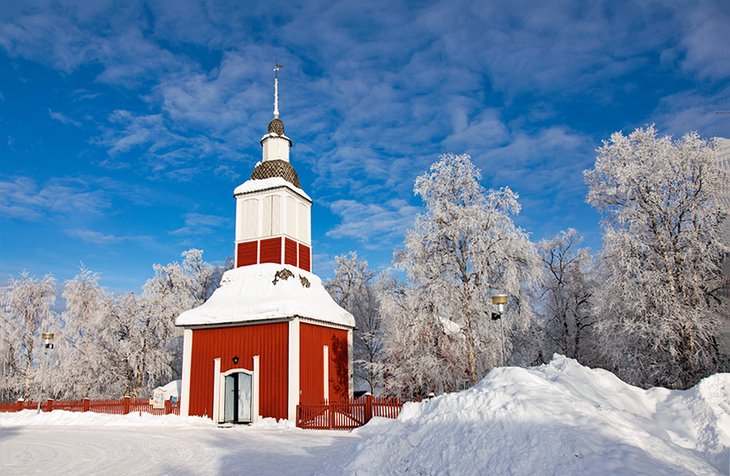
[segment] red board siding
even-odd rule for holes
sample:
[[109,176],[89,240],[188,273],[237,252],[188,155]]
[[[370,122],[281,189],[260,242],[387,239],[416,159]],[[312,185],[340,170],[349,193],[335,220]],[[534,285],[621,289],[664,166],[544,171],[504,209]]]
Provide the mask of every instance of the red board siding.
[[349,391],[348,346],[348,331],[310,324],[302,323],[300,327],[300,403],[321,403],[324,399],[324,385],[323,346],[329,346],[329,401],[346,401],[350,398]]
[[258,252],[258,241],[251,241],[253,242],[238,243],[237,256],[237,267],[249,265],[257,264]]
[[285,264],[296,266],[298,265],[297,260],[297,242],[294,241],[288,238],[285,238]]
[[306,271],[311,271],[311,260],[310,249],[307,245],[299,244],[299,268],[300,268]]
[[[263,417],[288,418],[288,322],[275,323],[214,329],[193,329],[193,343],[192,348],[189,415],[212,416],[214,358],[221,358],[221,373],[236,367],[253,371],[253,356],[260,355],[260,384],[259,403],[260,413]],[[233,364],[232,359],[235,355],[239,357],[239,364]]]
[[259,263],[281,263],[281,238],[271,238],[271,239],[260,240],[260,256]]

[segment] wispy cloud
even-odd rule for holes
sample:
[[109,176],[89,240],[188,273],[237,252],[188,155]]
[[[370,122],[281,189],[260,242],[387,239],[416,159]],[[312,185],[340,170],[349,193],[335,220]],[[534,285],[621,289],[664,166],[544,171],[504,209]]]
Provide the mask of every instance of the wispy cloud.
[[730,85],[727,84],[710,95],[703,95],[695,91],[685,91],[667,96],[662,98],[652,117],[646,122],[655,122],[660,129],[676,136],[682,135],[689,130],[703,131],[704,134],[709,136],[722,135],[728,136],[728,116],[715,114],[719,111],[730,111]]
[[186,134],[174,131],[162,114],[138,115],[126,110],[116,110],[109,116],[110,126],[104,126],[102,136],[94,139],[92,143],[108,148],[109,161],[102,163],[112,168],[128,165],[124,162],[129,154],[133,153],[142,157],[145,168],[159,175],[163,175],[183,181],[187,181],[204,171],[215,170],[218,161],[232,160],[237,157],[236,151],[223,141],[212,139],[201,132],[189,130]]
[[229,220],[224,217],[213,215],[194,213],[187,213],[184,218],[185,222],[185,226],[169,232],[174,235],[199,235],[212,234],[218,228],[224,225]]
[[80,215],[87,214],[98,214],[110,207],[111,203],[102,190],[93,189],[90,184],[80,179],[53,179],[39,186],[34,179],[27,177],[16,177],[0,181],[0,213],[6,216],[28,220],[37,220],[52,214]]
[[352,200],[339,200],[329,204],[329,208],[342,219],[341,223],[325,234],[330,238],[351,238],[357,240],[362,246],[381,248],[384,244],[395,245],[402,239],[407,229],[411,226],[416,215],[420,210],[419,208],[408,204],[405,200],[393,199],[382,204],[374,203],[363,203]]
[[49,116],[51,119],[66,125],[72,125],[77,127],[81,127],[81,123],[77,121],[70,118],[62,113],[54,111],[48,108]]
[[98,245],[105,245],[126,242],[138,242],[151,243],[154,239],[150,236],[144,235],[117,235],[86,229],[73,228],[65,230],[66,234],[73,237],[78,238],[85,242]]

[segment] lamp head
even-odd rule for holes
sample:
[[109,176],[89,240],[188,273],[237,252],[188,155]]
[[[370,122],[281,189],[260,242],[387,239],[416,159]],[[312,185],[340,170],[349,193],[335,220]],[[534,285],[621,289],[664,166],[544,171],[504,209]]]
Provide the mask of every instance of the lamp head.
[[500,314],[504,311],[504,307],[508,302],[509,298],[507,294],[496,294],[491,297],[492,304],[496,306]]
[[53,341],[54,337],[54,333],[43,333],[42,336],[44,347],[47,349],[53,349],[54,347]]

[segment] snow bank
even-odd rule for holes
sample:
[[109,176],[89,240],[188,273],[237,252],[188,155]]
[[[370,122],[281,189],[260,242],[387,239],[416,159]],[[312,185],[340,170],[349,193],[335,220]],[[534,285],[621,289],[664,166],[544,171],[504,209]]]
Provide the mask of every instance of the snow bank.
[[653,474],[728,474],[730,437],[730,374],[718,374],[685,391],[671,391],[661,388],[644,390],[628,385],[607,371],[583,367],[574,360],[556,355],[549,364],[528,369],[502,368],[493,370],[476,387],[458,393],[448,394],[417,404],[406,404],[398,420],[375,419],[357,432],[364,438],[343,464],[347,473],[362,475],[411,474]]
[[178,399],[181,393],[182,379],[178,379],[170,382],[162,387],[164,391],[167,398],[174,397]]
[[[220,286],[206,302],[198,307],[182,313],[176,320],[176,326],[187,326],[207,324],[220,324],[286,318],[297,316],[350,327],[355,325],[353,316],[338,305],[327,292],[318,276],[295,267],[279,264],[268,263],[242,267],[227,271],[223,276]],[[286,278],[276,278],[276,274],[282,270],[289,271]]]
[[209,418],[197,417],[183,417],[176,415],[154,415],[144,412],[140,413],[136,412],[125,415],[118,415],[89,412],[72,412],[61,410],[55,410],[38,414],[36,410],[24,410],[19,412],[9,413],[0,413],[0,428],[34,426],[40,425],[59,426],[106,426],[111,427],[168,426],[193,426],[214,427],[213,422]]

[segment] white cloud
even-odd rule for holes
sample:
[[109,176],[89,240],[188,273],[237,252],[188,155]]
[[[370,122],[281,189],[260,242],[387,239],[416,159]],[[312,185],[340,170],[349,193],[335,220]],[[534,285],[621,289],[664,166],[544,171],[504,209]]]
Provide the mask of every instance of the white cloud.
[[187,213],[184,218],[185,226],[169,232],[174,235],[204,235],[214,233],[216,228],[223,226],[230,219],[223,217],[214,215],[195,213]]
[[77,127],[81,127],[81,123],[77,121],[70,118],[62,113],[53,111],[50,109],[48,109],[49,116],[51,119],[66,125],[72,125]]
[[727,80],[730,75],[730,30],[728,26],[730,22],[730,6],[725,2],[709,2],[703,9],[694,4],[693,7],[677,9],[677,19],[683,23],[684,31],[681,37],[681,44],[685,54],[681,62],[683,68],[696,73],[701,79]]
[[727,115],[718,115],[717,111],[730,111],[730,84],[711,94],[703,95],[695,91],[687,91],[674,94],[662,98],[656,110],[647,122],[655,122],[661,132],[670,134],[678,137],[689,131],[701,131],[704,136],[729,136],[729,130],[730,120]]
[[403,237],[406,231],[412,224],[415,217],[420,209],[400,199],[391,199],[381,204],[375,203],[364,203],[353,200],[338,200],[328,205],[331,210],[341,218],[341,223],[325,234],[330,238],[353,238],[367,248],[381,248],[385,246],[397,244]]
[[202,133],[191,130],[185,133],[175,131],[162,114],[137,115],[125,110],[116,110],[109,117],[110,125],[102,127],[102,135],[93,140],[94,144],[106,147],[110,158],[108,165],[113,167],[121,161],[127,160],[130,154],[141,157],[146,169],[150,170],[156,174],[182,181],[189,181],[202,172],[217,168],[219,161],[236,159],[239,154],[223,141],[209,137]]
[[73,228],[65,230],[66,234],[73,237],[78,238],[88,243],[99,245],[104,245],[125,242],[151,242],[153,241],[152,237],[143,235],[117,235],[105,233],[93,230]]
[[51,179],[40,187],[33,178],[25,177],[17,177],[0,181],[0,213],[7,216],[28,220],[36,220],[56,214],[72,215],[98,214],[110,207],[111,203],[102,190],[92,188],[90,184],[80,179]]

